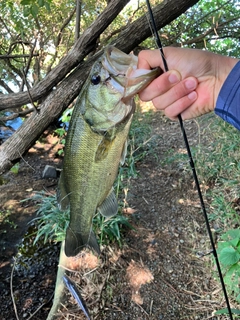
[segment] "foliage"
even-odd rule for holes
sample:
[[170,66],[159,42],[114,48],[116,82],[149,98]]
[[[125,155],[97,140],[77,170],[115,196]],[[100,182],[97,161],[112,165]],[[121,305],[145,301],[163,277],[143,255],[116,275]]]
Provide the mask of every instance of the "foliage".
[[120,247],[122,246],[122,242],[123,240],[122,235],[125,229],[134,229],[132,225],[129,223],[129,219],[125,216],[122,214],[118,212],[116,216],[106,219],[98,213],[93,219],[93,228],[94,232],[98,235],[98,237],[100,244],[103,244],[108,245],[116,241]]
[[[39,209],[38,208],[37,215],[38,217],[33,220],[37,225],[37,231],[35,239],[33,245],[43,237],[44,239],[44,243],[51,240],[56,242],[63,241],[65,238],[66,231],[69,224],[70,216],[70,210],[60,211],[57,205],[56,195],[50,194],[43,191],[37,193],[31,198],[25,200],[32,200],[37,201]],[[133,228],[129,222],[128,223],[128,218],[124,216],[120,212],[115,216],[106,220],[98,213],[94,216],[93,221],[93,229],[95,233],[99,236],[99,240],[100,244],[108,244],[117,241],[120,246],[122,242],[121,237],[124,228]]]
[[[215,315],[219,315],[224,314],[228,315],[229,314],[228,309],[224,308],[226,309],[222,309],[215,312]],[[240,315],[240,310],[236,309],[231,309],[232,314],[239,315]]]
[[53,0],[37,0],[39,1],[31,0],[21,0],[20,4],[25,7],[23,9],[23,14],[26,18],[27,17],[30,15],[32,15],[35,19],[39,13],[40,8],[45,7],[48,12],[50,12],[50,5],[52,1]]
[[[59,137],[59,143],[63,145],[64,146],[65,144],[66,132],[68,128],[71,117],[73,110],[73,108],[69,108],[65,110],[61,118],[60,117],[61,125],[61,126],[55,130],[54,129],[54,133]],[[62,148],[60,149],[57,152],[59,156],[63,155],[64,152]]]
[[18,174],[19,168],[19,162],[15,164],[10,170],[12,173],[17,174]]
[[[52,70],[74,45],[75,16],[76,0],[7,0],[0,2],[1,15],[0,20],[0,47],[2,58],[0,62],[0,93],[9,93],[26,90],[27,86],[32,87],[38,83]],[[229,0],[202,0],[160,31],[163,45],[185,46],[202,49],[233,56],[239,56],[240,50],[239,43],[240,27],[239,1]],[[205,151],[203,147],[193,150],[193,156],[204,186],[209,188],[208,196],[211,200],[211,220],[217,221],[221,232],[230,226],[234,228],[238,218],[238,213],[235,208],[234,199],[240,199],[239,183],[238,179],[240,166],[238,147],[239,143],[239,136],[234,129],[226,124],[221,124],[213,125],[210,132],[218,138]],[[126,165],[120,169],[116,184],[117,192],[122,189],[126,194],[130,178],[137,174],[135,163],[145,157],[150,151],[154,139],[150,139],[150,127],[142,128],[133,122],[130,134],[129,154],[126,159]],[[41,201],[38,212],[40,224],[38,238],[42,235],[59,240],[65,235],[67,217],[58,211],[55,202],[55,197],[43,195],[38,196]],[[105,31],[98,40],[97,46],[101,47],[109,43],[130,23],[146,13],[145,1],[136,1],[134,6],[128,5]],[[96,18],[106,5],[106,0],[96,1],[90,0],[82,2],[80,33],[82,33]],[[102,217],[96,216],[97,222],[102,241],[116,237],[118,243],[121,226],[129,223],[118,215],[116,220],[102,221]],[[181,154],[180,169],[189,170],[188,160],[185,155]],[[155,48],[156,46],[151,38],[138,45],[142,47]],[[65,128],[60,128],[56,132],[64,145]],[[68,111],[63,117],[63,123],[68,122]],[[104,234],[105,226],[111,230]],[[158,4],[161,0],[152,1],[154,5]]]
[[[240,53],[239,45],[240,25],[239,3],[234,0],[226,1],[228,0],[202,0],[188,10],[183,14],[161,30],[161,34],[162,42],[164,46],[170,45],[203,49],[218,53],[239,57]],[[156,46],[154,42],[148,39],[143,42],[143,46],[155,48]]]
[[[12,214],[10,210],[1,210],[0,213],[0,222],[2,225],[6,224],[10,226],[11,228],[16,229],[18,226],[15,222],[10,219],[11,214]],[[5,233],[8,231],[4,229],[3,230],[2,232]]]
[[[223,270],[225,286],[226,285],[230,293],[231,291],[235,299],[239,304],[240,302],[239,282],[240,276],[240,229],[233,229],[229,230],[221,236],[221,241],[218,242],[218,252],[219,260],[221,264]],[[240,314],[240,310],[238,310],[238,314]]]
[[62,241],[65,237],[66,230],[68,226],[69,222],[69,211],[60,211],[57,205],[56,195],[50,194],[43,191],[40,192],[36,192],[34,196],[27,200],[31,200],[36,201],[39,208],[37,211],[37,215],[38,217],[34,219],[38,226],[37,231],[36,237],[33,244],[34,244],[43,236],[45,242],[49,240],[53,240],[57,242]]

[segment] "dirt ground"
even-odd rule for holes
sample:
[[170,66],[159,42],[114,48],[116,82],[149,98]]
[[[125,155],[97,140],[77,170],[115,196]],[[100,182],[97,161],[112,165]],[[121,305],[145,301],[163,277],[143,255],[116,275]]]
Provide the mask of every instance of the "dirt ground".
[[[77,283],[89,309],[92,319],[156,319],[160,320],[195,319],[229,319],[225,316],[214,316],[214,311],[226,307],[218,282],[212,277],[212,272],[215,268],[209,256],[210,247],[203,216],[195,189],[192,176],[184,171],[181,163],[162,164],[169,150],[185,152],[184,144],[178,123],[168,120],[159,113],[153,113],[149,121],[152,127],[152,144],[154,150],[142,161],[136,164],[138,176],[131,179],[126,201],[125,214],[129,215],[135,230],[128,230],[124,236],[124,244],[121,249],[116,245],[102,248],[102,256],[98,259],[87,251],[82,253],[75,266],[75,272],[71,275]],[[60,245],[39,244],[34,247],[31,246],[32,238],[28,223],[35,217],[36,208],[33,201],[20,202],[28,198],[36,191],[43,190],[55,193],[57,180],[42,179],[42,171],[47,163],[61,168],[61,159],[55,156],[58,148],[57,140],[46,132],[45,137],[33,147],[20,163],[18,174],[10,172],[3,176],[4,184],[0,186],[1,223],[0,228],[0,315],[2,320],[26,319],[46,319],[52,303]],[[68,294],[66,303],[62,308],[58,319],[86,319],[72,297]],[[195,121],[188,121],[185,125],[190,144],[197,145],[199,137],[199,127]],[[18,244],[24,247],[20,264],[16,257]],[[21,240],[28,231],[29,237],[25,236],[24,244]]]

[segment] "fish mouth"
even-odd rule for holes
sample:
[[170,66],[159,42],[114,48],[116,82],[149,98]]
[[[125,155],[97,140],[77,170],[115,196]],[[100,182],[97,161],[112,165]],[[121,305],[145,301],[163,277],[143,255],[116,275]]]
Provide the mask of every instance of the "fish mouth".
[[131,98],[136,94],[143,89],[154,79],[160,74],[160,68],[156,68],[151,70],[141,69],[137,69],[137,65],[138,59],[133,53],[127,54],[112,46],[108,46],[105,50],[105,55],[103,55],[102,63],[103,67],[107,70],[110,76],[109,84],[117,90],[121,92],[124,100]]

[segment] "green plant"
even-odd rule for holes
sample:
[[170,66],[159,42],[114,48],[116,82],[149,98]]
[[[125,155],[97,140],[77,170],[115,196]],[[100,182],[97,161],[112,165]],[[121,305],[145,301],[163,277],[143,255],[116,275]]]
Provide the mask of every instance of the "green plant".
[[[60,211],[57,205],[56,195],[50,194],[42,191],[35,194],[31,199],[32,200],[36,201],[39,208],[37,212],[37,217],[33,220],[38,225],[35,239],[33,244],[35,245],[40,238],[44,237],[44,243],[47,241],[52,240],[57,242],[65,239],[66,230],[68,226],[70,218],[70,214],[69,210],[64,211]],[[95,233],[99,236],[99,240],[100,244],[109,244],[115,241],[121,246],[122,242],[121,237],[122,232],[127,228],[133,228],[129,222],[128,218],[119,213],[115,216],[109,219],[105,219],[101,214],[97,213],[93,219],[93,228]]]
[[122,234],[125,228],[126,229],[134,229],[132,225],[129,223],[128,218],[120,213],[119,213],[115,216],[108,219],[105,219],[101,214],[97,213],[94,218],[93,221],[93,228],[95,233],[99,235],[99,240],[100,244],[103,244],[108,245],[113,242],[116,241],[121,248],[122,245]]
[[[224,308],[224,309],[219,310],[215,312],[215,315],[220,315],[224,314],[227,315],[229,314],[228,309]],[[237,315],[240,315],[240,310],[236,309],[231,309],[232,314],[235,315],[233,314]],[[235,319],[237,319],[236,317]]]
[[224,276],[224,280],[229,292],[232,292],[235,299],[239,304],[240,302],[239,280],[240,276],[240,229],[232,229],[229,230],[221,236],[221,240],[218,244],[218,252],[219,260],[221,264],[223,270]]
[[65,237],[66,230],[68,226],[69,222],[69,211],[60,211],[57,205],[56,195],[51,194],[44,191],[40,191],[35,194],[32,198],[25,200],[32,200],[36,201],[39,208],[37,211],[37,216],[34,220],[38,225],[36,236],[34,241],[34,245],[40,238],[40,237],[44,237],[44,242],[51,240],[58,242],[59,241],[63,241]]
[[[10,209],[5,211],[0,211],[0,222],[3,226],[3,224],[8,224],[11,228],[16,229],[18,226],[15,222],[10,219],[11,213]],[[8,230],[3,230],[3,233],[6,233],[7,231]]]
[[[59,139],[59,143],[60,143],[64,146],[66,141],[65,136],[66,138],[66,131],[69,125],[69,124],[73,110],[73,108],[69,108],[71,109],[66,109],[63,113],[63,114],[60,119],[62,123],[62,127],[58,128],[55,131],[54,129],[54,133],[58,135]],[[63,155],[64,151],[63,148],[62,148],[57,151],[58,155]]]
[[19,165],[20,167],[19,162],[15,164],[10,170],[12,173],[17,174],[18,174],[19,170]]

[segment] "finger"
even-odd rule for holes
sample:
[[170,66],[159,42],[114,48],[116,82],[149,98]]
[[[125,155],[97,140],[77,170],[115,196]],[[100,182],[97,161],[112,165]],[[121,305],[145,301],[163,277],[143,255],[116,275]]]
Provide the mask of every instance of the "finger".
[[193,77],[189,77],[189,78],[183,80],[178,83],[171,88],[166,92],[162,94],[158,95],[157,95],[152,99],[154,104],[157,109],[162,110],[163,110],[167,108],[176,102],[189,94],[197,88],[198,83],[197,79]]
[[161,52],[157,49],[153,50],[146,50],[140,51],[139,55],[138,56],[138,68],[141,69],[149,69],[159,67],[163,69],[163,65],[160,53]]
[[151,82],[149,86],[139,93],[139,96],[142,101],[148,101],[153,99],[158,96],[163,94],[172,88],[176,83],[180,82],[181,78],[181,77],[180,73],[175,70],[171,70],[171,71],[164,73],[157,78]]
[[[195,90],[189,93],[189,94],[174,102],[166,108],[164,110],[165,115],[169,118],[173,120],[174,120],[179,116],[177,115],[185,113],[184,114],[184,119],[189,119],[193,117],[193,115],[191,115],[191,111],[190,108],[197,99],[198,96]],[[154,100],[153,99],[153,103],[155,107],[156,107]],[[158,109],[160,109],[161,108],[156,108]]]

